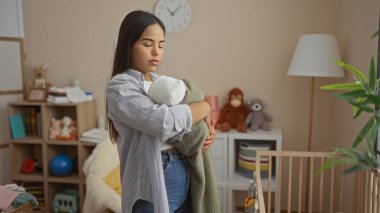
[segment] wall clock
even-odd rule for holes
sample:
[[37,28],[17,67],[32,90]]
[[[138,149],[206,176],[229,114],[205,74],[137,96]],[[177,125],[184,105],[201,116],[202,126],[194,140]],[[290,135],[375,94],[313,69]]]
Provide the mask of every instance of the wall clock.
[[187,1],[188,0],[159,0],[156,4],[154,14],[162,20],[165,26],[167,32],[178,32],[182,31],[189,25],[191,18],[191,9]]

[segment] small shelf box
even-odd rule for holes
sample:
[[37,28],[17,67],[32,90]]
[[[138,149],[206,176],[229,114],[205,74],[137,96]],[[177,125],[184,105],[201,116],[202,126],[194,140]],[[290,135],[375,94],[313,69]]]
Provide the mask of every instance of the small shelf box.
[[[11,160],[14,178],[20,180],[24,180],[30,178],[35,179],[42,178],[43,176],[43,172],[42,168],[44,159],[43,158],[42,149],[42,145],[38,144],[13,144],[12,149],[13,155],[12,153]],[[32,166],[34,167],[33,171],[31,171],[25,170],[28,171],[24,173],[22,169],[27,160],[32,160],[36,163]],[[37,169],[41,167],[41,170]]]
[[[8,110],[8,114],[9,118],[16,115],[21,115],[23,123],[23,127],[25,132],[25,138],[34,139],[41,139],[43,138],[42,115],[41,106],[37,104],[29,104],[23,105],[19,103],[14,103],[9,105]],[[16,128],[11,125],[10,128]]]
[[[63,144],[57,145],[49,145],[51,144],[47,145],[47,161],[49,169],[48,176],[49,178],[53,180],[60,179],[65,179],[72,180],[68,182],[77,182],[79,181],[78,162],[78,153],[77,149],[78,149],[77,145],[61,145]],[[62,154],[66,155],[70,157],[73,163],[73,171],[71,174],[64,177],[54,176],[51,171],[49,166],[51,162],[54,158],[55,156]]]

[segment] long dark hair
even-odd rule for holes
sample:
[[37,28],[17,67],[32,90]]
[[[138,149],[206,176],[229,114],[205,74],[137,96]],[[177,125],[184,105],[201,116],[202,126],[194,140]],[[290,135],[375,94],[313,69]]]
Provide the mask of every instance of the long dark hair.
[[[165,29],[164,25],[160,19],[151,13],[146,11],[136,10],[138,11],[133,11],[126,15],[126,16],[122,22],[119,31],[116,49],[115,52],[112,70],[111,74],[110,79],[116,75],[121,73],[131,68],[131,61],[132,48],[135,43],[141,36],[145,29],[149,26],[153,24],[159,24],[165,34]],[[114,126],[112,121],[108,117],[107,122],[108,128],[112,142],[116,142],[119,135]],[[106,112],[108,116],[107,96],[106,99]]]

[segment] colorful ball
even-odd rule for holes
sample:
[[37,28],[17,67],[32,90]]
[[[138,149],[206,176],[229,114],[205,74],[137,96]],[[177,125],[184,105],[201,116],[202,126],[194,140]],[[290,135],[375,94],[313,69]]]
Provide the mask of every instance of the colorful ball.
[[71,174],[74,168],[74,166],[73,159],[68,156],[69,155],[63,154],[58,154],[51,160],[49,166],[51,173],[55,176],[64,177],[62,176],[67,176]]

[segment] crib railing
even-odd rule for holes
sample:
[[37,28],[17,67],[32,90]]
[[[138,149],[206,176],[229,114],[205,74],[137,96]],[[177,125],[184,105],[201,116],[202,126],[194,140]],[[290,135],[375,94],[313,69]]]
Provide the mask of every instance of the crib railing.
[[379,172],[367,171],[358,174],[358,183],[357,191],[358,197],[357,202],[358,200],[357,210],[356,212],[380,213],[380,181]]
[[[326,152],[260,151],[256,151],[256,176],[258,195],[259,213],[271,212],[280,213],[284,212],[291,213],[296,212],[300,213],[307,212],[333,212],[335,213],[344,212],[344,208],[349,210],[349,212],[366,213],[380,213],[380,177],[379,172],[367,171],[353,173],[344,175],[342,172],[345,167],[336,167],[325,170],[321,174],[316,174],[316,172],[332,153]],[[275,187],[277,192],[272,196],[272,193],[263,194],[263,181],[267,184],[268,189]],[[264,159],[267,166],[269,158],[269,168],[265,167],[265,171],[260,170],[260,159]],[[263,172],[267,172],[266,176],[271,177],[264,181],[261,177]],[[272,183],[272,179],[276,181],[276,187]],[[273,168],[276,164],[279,168]]]
[[[300,212],[342,212],[343,206],[343,192],[344,178],[342,174],[342,169],[334,168],[323,171],[320,175],[316,175],[316,171],[319,169],[320,165],[324,163],[331,154],[327,152],[304,152],[282,151],[257,151],[256,156],[256,175],[258,192],[259,208],[259,213],[272,212]],[[265,197],[262,190],[262,172],[268,172],[268,177],[267,185],[268,189],[273,187],[270,180],[274,177],[277,183],[275,197],[269,192]],[[269,158],[269,169],[265,171],[260,171],[260,160],[264,157],[267,161]],[[278,168],[272,168],[277,164]]]

